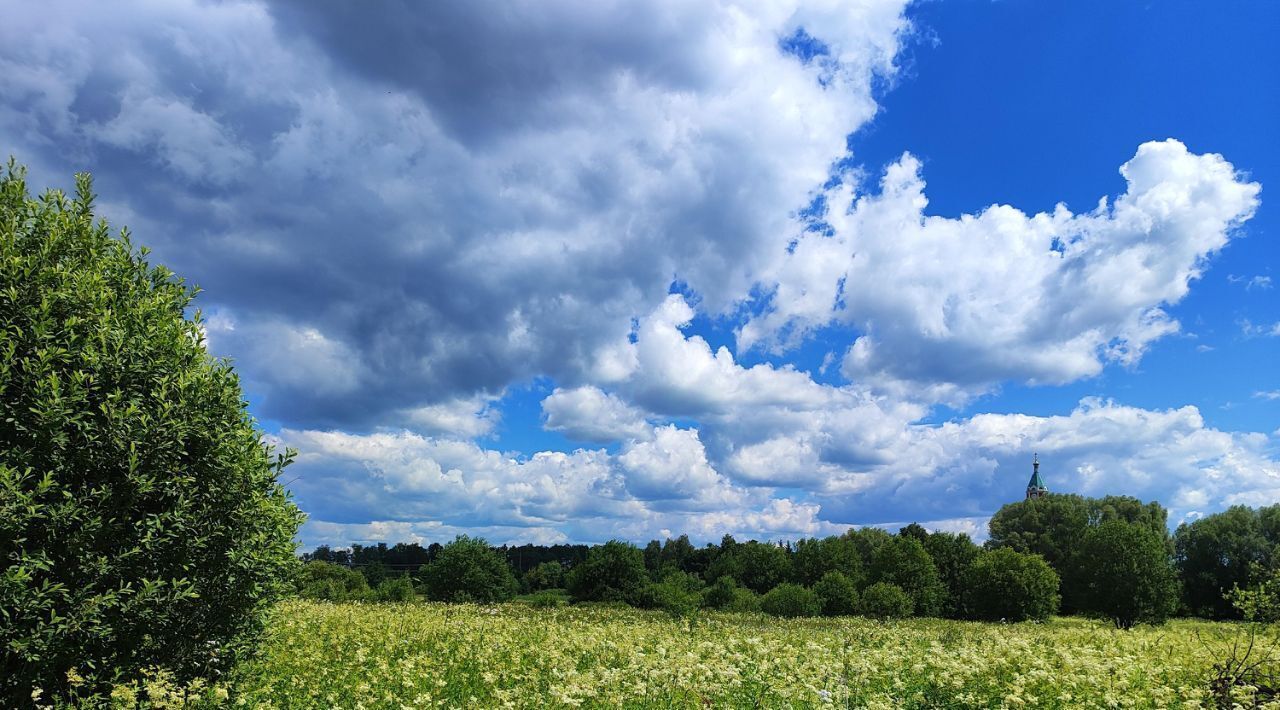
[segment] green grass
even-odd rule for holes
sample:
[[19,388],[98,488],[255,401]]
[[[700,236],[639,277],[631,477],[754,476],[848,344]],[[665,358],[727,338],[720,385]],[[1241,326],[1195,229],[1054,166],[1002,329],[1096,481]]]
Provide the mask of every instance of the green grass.
[[[919,619],[883,623],[860,618],[783,620],[759,615],[703,614],[691,621],[670,619],[666,614],[596,606],[534,607],[524,602],[493,606],[425,604],[338,604],[292,601],[279,606],[263,656],[243,667],[226,702],[256,708],[590,707],[594,708],[819,707],[894,708],[1196,708],[1214,705],[1210,682],[1213,666],[1247,626],[1186,620],[1124,632],[1087,619],[1061,618],[1044,623],[996,624]],[[1255,658],[1277,650],[1275,634],[1268,630],[1255,640]],[[1256,707],[1254,690],[1242,685],[1234,690],[1243,707]]]

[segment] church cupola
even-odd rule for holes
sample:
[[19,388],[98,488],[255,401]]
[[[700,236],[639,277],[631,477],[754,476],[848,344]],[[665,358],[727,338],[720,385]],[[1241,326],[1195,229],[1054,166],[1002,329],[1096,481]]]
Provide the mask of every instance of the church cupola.
[[1026,489],[1026,499],[1038,498],[1046,496],[1049,492],[1042,479],[1039,470],[1038,454],[1033,454],[1033,472]]

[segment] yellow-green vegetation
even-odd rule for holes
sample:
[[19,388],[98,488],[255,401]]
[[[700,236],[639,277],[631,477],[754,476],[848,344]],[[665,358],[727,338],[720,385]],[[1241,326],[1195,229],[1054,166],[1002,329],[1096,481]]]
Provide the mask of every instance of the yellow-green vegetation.
[[[1060,617],[1045,623],[1001,624],[920,619],[880,622],[858,617],[789,620],[753,615],[709,613],[684,621],[659,613],[604,606],[537,608],[521,603],[487,606],[420,603],[374,604],[289,601],[279,607],[263,657],[243,669],[238,688],[223,702],[257,708],[600,707],[646,707],[1071,708],[1196,708],[1217,705],[1211,686],[1212,665],[1228,656],[1229,640],[1246,632],[1246,625],[1180,620],[1123,632],[1106,623]],[[1275,648],[1275,638],[1265,633],[1254,640],[1253,658],[1263,658]],[[1233,691],[1242,707],[1255,707],[1253,690],[1243,685]]]

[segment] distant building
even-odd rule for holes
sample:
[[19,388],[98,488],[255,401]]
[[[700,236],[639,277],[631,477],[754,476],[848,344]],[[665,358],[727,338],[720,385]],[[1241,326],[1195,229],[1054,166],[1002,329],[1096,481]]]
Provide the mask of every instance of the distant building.
[[1026,499],[1040,498],[1046,496],[1049,492],[1039,472],[1038,454],[1033,454],[1033,473],[1028,483],[1026,490]]

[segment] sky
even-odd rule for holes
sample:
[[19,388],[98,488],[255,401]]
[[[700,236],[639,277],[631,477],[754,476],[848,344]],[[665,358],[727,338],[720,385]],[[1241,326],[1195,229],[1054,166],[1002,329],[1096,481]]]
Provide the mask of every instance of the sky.
[[465,532],[498,543],[596,542],[670,537],[791,539],[914,522],[983,539],[990,515],[1023,495],[1034,452],[1051,491],[1159,500],[1175,525],[1231,506],[1280,502],[1280,221],[1268,198],[1280,181],[1280,4],[1263,2],[904,2],[900,0],[737,2],[192,2],[0,2],[0,150],[27,166],[33,188],[67,188],[77,170],[94,174],[99,213],[200,289],[208,351],[236,363],[250,408],[274,444],[300,452],[283,479],[308,518],[299,536],[303,545],[446,540]]

